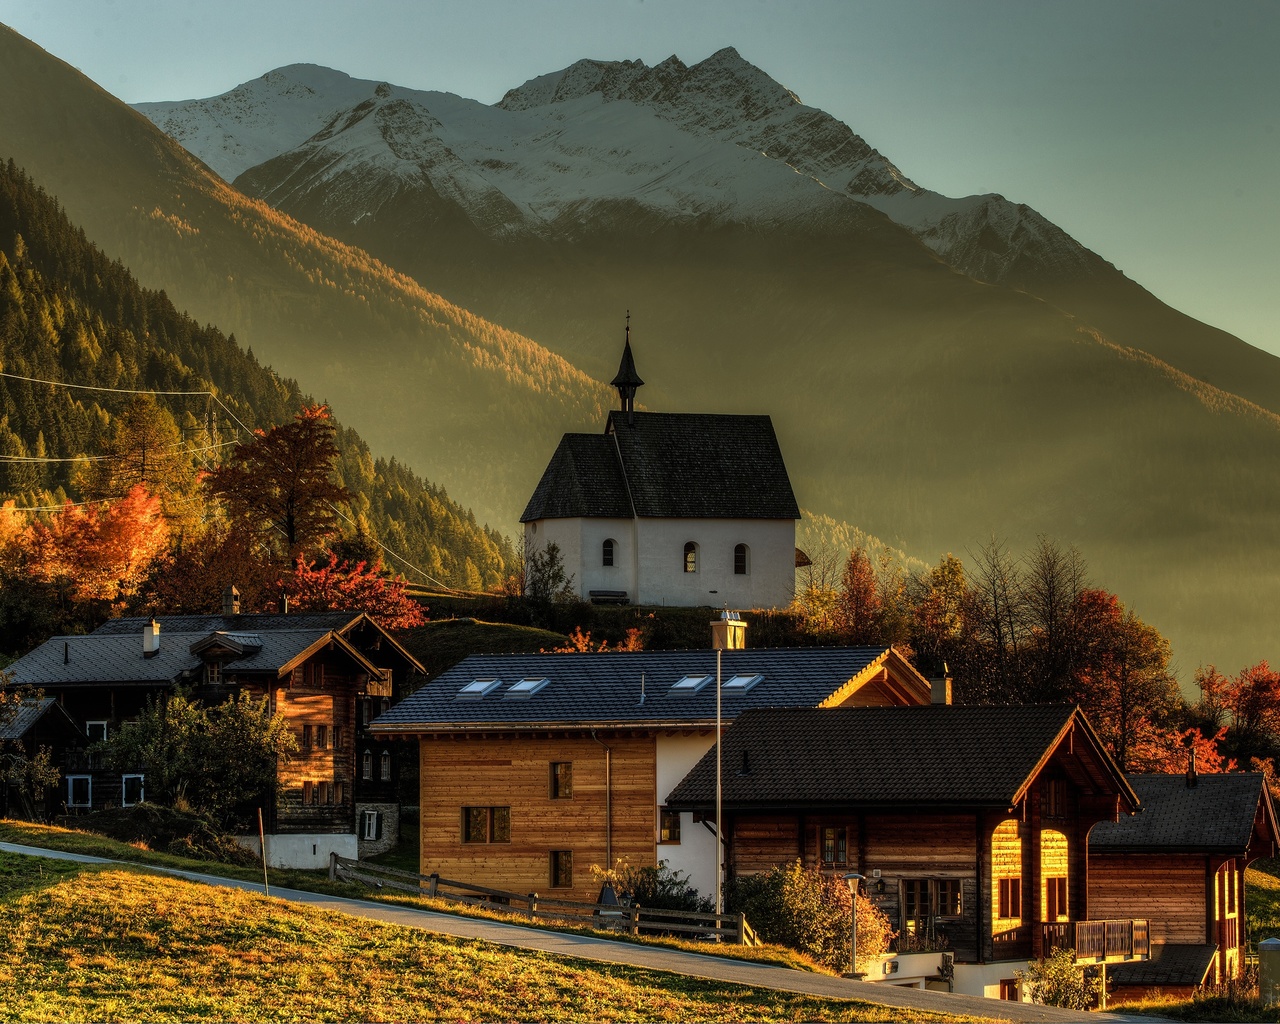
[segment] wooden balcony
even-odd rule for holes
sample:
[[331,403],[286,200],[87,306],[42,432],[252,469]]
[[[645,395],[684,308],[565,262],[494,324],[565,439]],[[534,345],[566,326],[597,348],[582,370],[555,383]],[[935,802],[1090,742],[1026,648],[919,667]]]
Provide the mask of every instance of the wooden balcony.
[[1147,920],[1089,920],[1091,921],[1041,923],[1043,946],[1046,955],[1054,948],[1074,950],[1077,960],[1083,963],[1108,963],[1150,958],[1149,926]]

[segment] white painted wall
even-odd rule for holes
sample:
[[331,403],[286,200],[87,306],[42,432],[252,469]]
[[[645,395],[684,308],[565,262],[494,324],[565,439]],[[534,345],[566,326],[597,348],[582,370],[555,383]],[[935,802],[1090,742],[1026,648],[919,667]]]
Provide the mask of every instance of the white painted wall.
[[[356,834],[267,834],[266,838],[267,858],[270,868],[328,869],[331,851],[347,859],[356,859],[358,855],[358,840]],[[236,842],[260,857],[261,849],[257,836],[235,836]]]
[[[574,590],[586,601],[591,590],[625,590],[633,604],[754,608],[781,607],[789,603],[794,591],[795,524],[793,520],[664,518],[614,519],[572,518],[541,520],[525,524],[526,551],[540,550],[553,541],[560,547],[567,570],[574,575]],[[748,573],[734,574],[734,548],[740,543],[748,545]],[[698,545],[697,571],[684,572],[684,547],[689,541]],[[607,537],[615,541],[614,567],[602,566],[602,544]]]
[[1029,967],[1029,960],[1003,961],[991,964],[955,964],[954,992],[996,999],[1000,999],[1000,983],[1002,979],[1010,979],[1015,977],[1015,971],[1027,971]]
[[[670,869],[680,871],[701,895],[713,897],[715,889],[716,840],[712,832],[701,823],[694,823],[692,813],[681,813],[681,840],[679,844],[658,844],[657,859],[666,861]],[[660,807],[665,805],[666,797],[714,744],[713,732],[702,735],[658,735],[656,743],[656,791]]]

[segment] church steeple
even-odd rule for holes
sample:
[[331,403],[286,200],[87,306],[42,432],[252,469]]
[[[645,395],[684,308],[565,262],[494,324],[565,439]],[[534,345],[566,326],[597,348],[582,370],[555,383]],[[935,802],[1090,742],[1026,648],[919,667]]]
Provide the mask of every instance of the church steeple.
[[628,310],[626,318],[626,327],[624,349],[619,369],[611,385],[617,388],[621,401],[621,410],[627,413],[629,423],[633,421],[635,392],[644,382],[638,375],[630,345],[630,314]]

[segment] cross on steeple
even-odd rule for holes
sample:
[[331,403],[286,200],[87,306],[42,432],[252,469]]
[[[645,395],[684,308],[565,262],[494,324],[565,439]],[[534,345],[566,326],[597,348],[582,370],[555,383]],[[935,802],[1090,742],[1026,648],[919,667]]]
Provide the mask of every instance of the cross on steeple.
[[618,390],[621,401],[621,409],[628,414],[628,423],[633,422],[635,392],[644,382],[638,375],[630,345],[630,314],[629,309],[626,314],[626,322],[623,353],[618,372],[610,384]]

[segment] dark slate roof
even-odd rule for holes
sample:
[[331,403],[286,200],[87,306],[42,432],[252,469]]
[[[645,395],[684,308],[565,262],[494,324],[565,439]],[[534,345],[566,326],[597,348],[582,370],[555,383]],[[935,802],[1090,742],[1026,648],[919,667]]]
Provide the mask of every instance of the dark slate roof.
[[[203,660],[190,649],[211,636],[208,632],[166,632],[162,626],[159,652],[153,657],[143,657],[141,634],[94,634],[53,638],[8,667],[14,683],[41,686],[104,683],[134,683],[158,685],[172,683],[201,668]],[[261,634],[262,647],[249,650],[243,655],[223,662],[224,672],[275,672],[332,632],[325,629],[273,630]]]
[[644,381],[638,375],[628,337],[624,344],[624,348],[617,374],[611,382],[611,386],[618,388],[637,388],[644,385]]
[[1150,959],[1107,966],[1108,979],[1114,987],[1145,987],[1200,986],[1205,982],[1218,947],[1213,944],[1158,944],[1152,943]]
[[564,434],[521,518],[521,522],[545,519],[579,517],[632,518],[631,506],[613,438],[602,434]]
[[[217,614],[199,615],[160,615],[155,617],[161,628],[162,640],[165,632],[247,632],[256,633],[266,630],[322,629],[340,631],[360,617],[362,613],[351,611],[332,611],[328,612],[311,612],[287,615],[269,614],[245,614],[230,616]],[[140,634],[151,617],[131,617],[107,620],[94,631],[94,635],[119,634]]]
[[633,414],[611,411],[604,435],[565,434],[520,521],[583,516],[631,516],[631,508],[638,517],[799,519],[799,510],[770,418],[764,415],[695,414],[639,412]]
[[[1068,706],[979,706],[927,705],[906,707],[800,708],[753,710],[743,713],[726,732],[723,743],[723,803],[727,806],[788,806],[890,804],[1009,806],[1077,712]],[[668,796],[668,804],[707,807],[714,801],[715,761],[714,749],[700,760]]]
[[[563,726],[587,726],[605,724],[714,724],[716,656],[711,650],[561,654],[473,655],[431,681],[374,721],[374,732],[461,730],[484,727],[511,729],[530,724],[554,723]],[[796,649],[753,649],[723,652],[722,681],[737,675],[762,675],[764,679],[745,693],[722,696],[722,719],[731,720],[747,707],[816,705],[889,654],[887,648],[800,648]],[[525,700],[504,697],[510,686],[523,678],[548,678],[548,685]],[[471,681],[486,678],[500,679],[503,685],[480,699],[458,698],[459,691]],[[696,693],[672,694],[671,686],[688,674],[710,674],[713,680]]]
[[1143,808],[1137,815],[1124,817],[1120,822],[1100,822],[1089,834],[1090,852],[1159,852],[1166,851],[1243,853],[1249,845],[1256,813],[1265,793],[1265,780],[1261,774],[1247,773],[1200,774],[1194,787],[1187,787],[1185,775],[1142,774],[1128,775],[1127,779],[1140,798]]
[[46,715],[51,712],[66,719],[66,725],[76,733],[80,731],[53,698],[47,697],[37,700],[29,700],[23,701],[14,717],[6,722],[0,723],[0,741],[20,739]]

